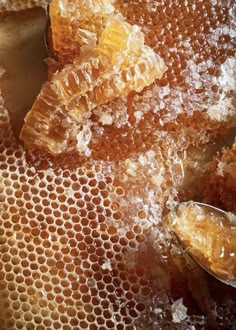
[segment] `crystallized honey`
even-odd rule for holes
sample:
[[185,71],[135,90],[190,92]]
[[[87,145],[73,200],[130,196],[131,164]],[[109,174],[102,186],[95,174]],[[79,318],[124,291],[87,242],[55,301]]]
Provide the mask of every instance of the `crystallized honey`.
[[[109,2],[109,11],[122,14],[128,24],[139,26],[144,36],[145,45],[149,47],[164,60],[167,70],[162,77],[140,92],[131,92],[94,108],[87,123],[87,129],[82,124],[78,132],[79,152],[72,148],[53,159],[37,153],[26,153],[22,145],[16,141],[11,128],[9,114],[1,98],[0,115],[0,326],[3,330],[34,329],[40,330],[66,329],[146,329],[232,329],[235,325],[235,289],[225,286],[196,266],[174,239],[163,230],[163,216],[179,201],[189,199],[191,188],[186,181],[186,171],[198,182],[194,185],[198,199],[212,197],[218,186],[213,184],[215,174],[222,188],[226,186],[228,191],[234,191],[232,179],[234,168],[234,162],[231,149],[226,149],[221,159],[220,153],[229,128],[235,126],[235,38],[235,2],[226,0],[218,1],[170,1],[119,1]],[[73,42],[55,44],[52,38],[50,46],[50,63],[54,63],[51,76],[66,63],[71,64],[70,53],[74,59]],[[62,16],[53,35],[64,30],[69,42],[75,37],[68,32]],[[105,1],[77,1],[76,4],[87,5],[87,13],[90,17],[89,4],[97,3],[98,15]],[[233,203],[227,205],[225,196],[214,201],[227,210]],[[54,134],[50,136],[56,141],[64,131],[53,126]],[[95,32],[93,42],[97,43],[100,32]],[[62,121],[66,126],[65,113],[60,113]],[[60,6],[65,16],[67,7]],[[206,192],[210,181],[211,192]],[[73,12],[73,5],[67,9]]]

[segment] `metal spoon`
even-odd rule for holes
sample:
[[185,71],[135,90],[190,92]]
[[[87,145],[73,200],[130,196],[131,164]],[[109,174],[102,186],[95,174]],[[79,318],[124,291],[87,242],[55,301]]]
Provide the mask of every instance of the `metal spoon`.
[[230,286],[236,287],[236,216],[215,207],[206,204],[189,201],[189,202],[179,203],[168,215],[166,219],[166,227],[173,232],[184,249],[200,266],[217,279]]

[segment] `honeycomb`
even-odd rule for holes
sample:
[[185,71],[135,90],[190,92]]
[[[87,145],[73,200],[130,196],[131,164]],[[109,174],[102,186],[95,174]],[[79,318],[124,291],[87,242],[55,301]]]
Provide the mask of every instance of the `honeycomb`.
[[151,110],[161,114],[162,122],[172,122],[181,114],[191,114],[195,111],[207,112],[207,126],[209,126],[209,117],[214,121],[226,120],[233,121],[232,125],[235,126],[235,72],[236,68],[235,61],[235,1],[228,0],[224,1],[207,0],[203,1],[145,1],[141,5],[140,1],[133,1],[131,6],[129,1],[121,0],[118,8],[132,25],[135,21],[145,32],[145,42],[155,50],[164,60],[168,68],[164,78],[140,97],[136,96],[132,102],[140,118],[140,112]]
[[133,26],[115,17],[106,26],[99,39],[98,46],[84,56],[76,57],[73,63],[67,65],[60,71],[55,73],[49,82],[43,86],[31,110],[26,116],[24,125],[21,131],[20,138],[24,143],[26,149],[40,149],[54,156],[73,148],[82,153],[89,154],[84,146],[90,142],[89,119],[93,109],[120,96],[128,94],[132,91],[139,91],[154,82],[156,78],[161,78],[166,69],[164,62],[150,47],[144,45],[144,36],[137,26]]
[[73,61],[74,57],[80,55],[81,51],[81,47],[95,47],[102,32],[110,17],[114,15],[115,9],[113,5],[114,0],[90,0],[92,1],[84,0],[54,0],[50,6],[49,12],[51,24],[48,33],[48,43],[51,54],[62,66],[66,63]]
[[192,147],[197,148],[200,160],[204,148],[225,136],[229,127],[235,126],[234,80],[235,46],[234,34],[235,18],[235,1],[185,1],[179,0],[133,1],[117,1],[114,5],[130,23],[140,25],[145,35],[145,42],[163,57],[168,69],[163,78],[140,93],[133,93],[96,108],[91,119],[91,129],[93,137],[88,145],[90,156],[77,158],[76,154],[64,155],[53,162],[47,158],[26,154],[23,148],[16,140],[11,129],[9,116],[1,98],[0,105],[0,275],[0,328],[4,330],[33,329],[39,330],[50,329],[131,329],[233,329],[235,325],[235,289],[230,289],[209,276],[195,265],[182,251],[174,239],[163,230],[163,216],[177,201],[188,199],[188,194],[183,192],[183,182],[185,178],[185,164]]

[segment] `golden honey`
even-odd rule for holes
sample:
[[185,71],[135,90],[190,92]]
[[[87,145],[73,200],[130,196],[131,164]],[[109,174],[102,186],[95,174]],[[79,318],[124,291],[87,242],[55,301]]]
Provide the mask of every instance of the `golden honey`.
[[202,206],[189,202],[191,203],[186,203],[180,204],[176,211],[171,212],[168,218],[169,227],[177,236],[191,255],[207,269],[215,275],[228,282],[236,280],[236,247],[235,242],[236,232],[235,228],[236,218],[232,213],[221,213],[216,209]]
[[[216,170],[222,146],[221,142],[235,122],[233,107],[232,75],[235,52],[235,42],[233,37],[234,17],[234,3],[227,1],[114,1],[111,5],[120,12],[130,25],[138,25],[145,36],[145,44],[162,57],[168,69],[162,78],[140,92],[132,92],[95,108],[90,119],[90,129],[92,136],[87,146],[90,155],[82,156],[73,152],[62,156],[52,162],[46,157],[36,154],[26,154],[22,145],[16,141],[11,128],[9,115],[1,98],[0,117],[0,316],[2,329],[64,329],[166,329],[213,328],[232,329],[235,324],[235,290],[227,287],[210,277],[193,263],[163,229],[163,215],[179,201],[189,199],[190,193],[185,181],[187,166],[193,177],[201,171],[201,178],[196,179],[201,187],[196,193],[200,201],[207,190],[212,171],[208,170],[212,165]],[[223,161],[226,165],[220,175],[223,190],[227,168],[233,168],[234,158],[228,157],[231,152],[228,148]],[[67,57],[59,58],[57,53],[53,61],[62,63]],[[227,189],[232,191],[233,180],[227,180]],[[87,132],[82,130],[81,136],[87,136]],[[225,194],[224,207],[228,208]],[[211,186],[216,190],[212,177]],[[225,80],[225,72],[230,79]]]

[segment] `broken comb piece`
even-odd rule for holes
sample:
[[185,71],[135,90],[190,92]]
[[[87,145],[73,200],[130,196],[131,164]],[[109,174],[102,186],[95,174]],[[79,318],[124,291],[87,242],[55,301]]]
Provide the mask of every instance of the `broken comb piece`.
[[79,56],[81,53],[81,47],[85,46],[88,47],[96,47],[99,38],[106,25],[108,19],[114,16],[115,9],[113,5],[114,0],[54,0],[50,6],[49,12],[51,24],[48,35],[48,42],[51,55],[59,61],[61,65],[72,62],[75,56]]
[[[88,125],[87,121],[90,116],[93,109],[112,100],[117,97],[125,95],[132,91],[140,92],[145,87],[153,83],[156,78],[161,78],[166,69],[164,62],[152,49],[144,44],[144,38],[143,34],[137,26],[133,26],[115,17],[107,25],[102,34],[97,47],[89,54],[83,57],[76,58],[72,64],[67,64],[59,73],[55,73],[50,81],[44,85],[31,110],[27,115],[20,136],[27,149],[40,149],[54,156],[71,149],[76,149],[81,152],[81,139],[78,140],[81,130],[81,125]],[[86,143],[89,142],[87,137],[86,133]]]

